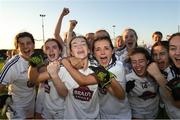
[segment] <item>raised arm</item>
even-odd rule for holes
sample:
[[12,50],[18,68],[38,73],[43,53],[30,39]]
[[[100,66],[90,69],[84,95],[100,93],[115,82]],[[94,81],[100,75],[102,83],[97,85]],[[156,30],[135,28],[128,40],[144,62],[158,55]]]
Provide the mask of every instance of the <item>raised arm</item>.
[[172,103],[173,104],[177,107],[180,108],[180,101],[179,100],[175,101],[172,96],[171,92],[168,88],[167,90],[167,84],[166,86],[167,82],[167,81],[160,71],[157,64],[156,63],[152,63],[148,66],[147,70],[150,75],[153,76],[157,83],[159,84],[160,88],[162,88],[162,89],[165,94],[167,99],[169,99]]
[[70,56],[70,52],[69,45],[71,39],[75,36],[75,32],[73,31],[77,24],[77,21],[75,20],[70,20],[69,22],[69,26],[67,34],[66,45],[67,48],[66,49],[67,56]]
[[147,69],[148,73],[155,79],[158,84],[162,89],[164,92],[168,97],[169,99],[171,97],[170,93],[166,86],[167,81],[161,73],[156,63],[154,62],[150,64]]
[[64,15],[65,17],[68,13],[69,15],[69,9],[68,8],[64,8],[62,12],[59,17],[58,21],[55,28],[54,35],[55,39],[57,39],[58,40],[60,44],[64,46],[64,44],[63,40],[60,35],[62,22]]

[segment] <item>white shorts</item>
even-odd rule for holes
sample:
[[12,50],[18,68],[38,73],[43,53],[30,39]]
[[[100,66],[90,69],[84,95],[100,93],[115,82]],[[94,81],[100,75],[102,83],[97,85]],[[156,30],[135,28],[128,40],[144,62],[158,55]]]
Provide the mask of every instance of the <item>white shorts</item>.
[[24,108],[17,108],[9,109],[9,107],[6,113],[7,118],[10,119],[23,119],[30,118],[34,118],[34,105],[31,105],[31,106]]
[[43,109],[42,116],[44,119],[63,119],[64,117],[64,109],[63,111],[61,110],[62,111],[57,111],[45,109]]
[[155,110],[150,113],[144,114],[140,113],[136,113],[132,112],[132,117],[134,118],[147,119],[151,119],[151,120],[156,118],[158,114],[158,110],[159,109]]
[[44,101],[45,95],[44,88],[40,87],[42,88],[39,87],[36,100],[35,112],[39,113],[43,113],[42,112],[44,105]]

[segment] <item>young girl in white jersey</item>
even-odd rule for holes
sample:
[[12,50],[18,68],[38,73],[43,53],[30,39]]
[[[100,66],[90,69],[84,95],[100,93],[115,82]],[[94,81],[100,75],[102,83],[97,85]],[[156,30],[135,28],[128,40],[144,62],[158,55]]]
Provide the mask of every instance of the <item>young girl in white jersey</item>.
[[158,85],[153,79],[153,78],[148,75],[147,70],[148,63],[151,62],[151,58],[148,52],[145,48],[138,47],[134,49],[134,50],[130,52],[129,56],[133,71],[130,73],[126,75],[127,84],[126,85],[126,90],[128,94],[128,98],[132,111],[132,118],[139,119],[155,119],[157,115],[158,111],[159,100],[158,89]]
[[[167,77],[164,76],[160,71],[158,67],[158,64],[154,63],[151,63],[149,67],[148,66],[148,71],[155,79],[159,85],[160,86],[161,94],[163,97],[164,95],[163,100],[165,104],[166,110],[168,114],[168,116],[172,119],[179,119],[180,117],[180,97],[179,95],[180,93],[178,92],[180,89],[178,86],[180,79],[180,58],[180,33],[174,33],[169,39],[169,49],[170,65],[170,69],[169,69]],[[171,87],[170,85],[169,87],[169,83],[171,83],[172,81]],[[173,82],[175,80],[176,80],[174,83]]]
[[100,37],[94,40],[92,48],[93,54],[97,62],[96,66],[102,65],[100,66],[102,66],[108,71],[115,75],[116,77],[112,79],[111,84],[108,86],[104,88],[100,88],[99,86],[99,93],[100,113],[100,118],[103,119],[131,119],[131,112],[127,98],[125,91],[125,83],[126,85],[125,77],[125,73],[123,65],[121,61],[117,61],[114,54],[114,48],[110,38],[108,37]]
[[[42,117],[46,119],[62,119],[64,114],[64,100],[66,95],[63,95],[59,96],[59,94],[58,94],[55,86],[53,82],[53,80],[48,80],[48,81],[45,86],[46,86],[45,90],[44,109]],[[53,39],[49,39],[45,42],[44,46],[44,50],[47,55],[47,56],[49,63],[52,63],[54,61],[59,60],[61,59],[62,47],[57,40]]]
[[[46,81],[45,84],[45,96],[43,101],[41,101],[45,103],[43,105],[42,117],[45,119],[62,119],[64,114],[64,100],[66,95],[63,94],[59,95],[56,89],[55,83],[55,80],[50,80],[54,78],[49,78],[49,76],[45,79],[46,75],[42,80],[41,75],[42,77],[44,73],[47,73],[45,72],[43,73],[39,73],[39,77],[37,77],[36,82],[42,82]],[[49,39],[45,42],[44,47],[44,51],[47,56],[47,58],[50,65],[53,61],[61,60],[62,47],[56,39]],[[38,74],[38,73],[32,74],[32,73],[35,68],[30,67],[29,71],[30,75],[30,80],[34,80],[36,78],[31,78],[36,74]],[[63,89],[63,86],[61,86],[61,89]]]
[[[171,72],[172,72],[170,68],[169,58],[168,49],[169,49],[168,46],[168,41],[159,41],[157,42],[152,46],[151,51],[152,58],[154,62],[156,62],[161,72],[167,80],[168,79],[172,79],[172,75]],[[166,100],[166,96],[163,95],[161,88],[159,88],[160,99],[159,112],[158,117],[156,118],[161,119],[166,119],[170,118],[167,116],[169,116],[167,112],[168,104],[169,101]]]
[[[41,82],[39,85],[37,96],[36,101],[35,116],[36,119],[42,119],[42,118],[41,114],[44,106],[43,104],[44,104],[45,89],[43,88],[48,88],[48,85],[46,84],[43,83],[45,82]],[[54,35],[55,39],[62,45],[63,49],[63,51],[61,51],[61,54],[62,56],[65,55],[65,51],[64,53],[65,50],[66,52],[64,43],[60,35],[61,29],[61,25],[63,20],[65,16],[69,14],[69,12],[70,12],[68,8],[63,8],[62,12],[60,14],[57,24],[55,28]],[[41,70],[42,73],[44,71],[42,67]],[[40,72],[39,70],[38,72]]]
[[[98,117],[99,112],[99,108],[98,89],[97,84],[92,82],[96,82],[95,76],[89,75],[93,73],[93,71],[87,67],[91,65],[90,64],[88,60],[88,54],[90,51],[88,47],[87,40],[85,37],[81,36],[77,36],[77,37],[72,38],[69,44],[70,51],[71,55],[72,56],[77,59],[81,59],[81,63],[82,65],[80,69],[78,70],[73,67],[68,59],[64,59],[60,62],[65,66],[61,67],[59,72],[59,76],[62,80],[66,86],[68,90],[68,94],[65,101],[65,109],[64,118],[67,119],[94,119]],[[91,81],[93,84],[90,85],[82,83],[87,81]]]
[[28,60],[33,52],[35,45],[34,39],[32,35],[33,34],[31,34],[27,32],[21,32],[23,33],[19,33],[16,35],[14,43],[15,43],[15,47],[19,52],[19,54],[11,58],[4,66],[1,73],[0,78],[0,91],[7,85],[9,85],[9,95],[13,96],[12,97],[12,103],[10,104],[6,115],[7,115],[8,119],[22,119],[33,118],[34,116],[35,93],[35,87],[33,86],[29,86],[28,81],[28,66],[29,68]]

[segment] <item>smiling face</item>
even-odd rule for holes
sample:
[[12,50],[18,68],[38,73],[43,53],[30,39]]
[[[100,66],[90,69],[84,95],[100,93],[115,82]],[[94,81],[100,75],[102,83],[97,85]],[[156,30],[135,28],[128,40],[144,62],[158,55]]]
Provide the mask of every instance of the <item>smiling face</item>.
[[70,43],[71,45],[70,50],[71,48],[71,55],[77,58],[83,59],[88,57],[89,50],[88,47],[86,39],[85,39],[82,37],[76,37],[78,38],[74,38]]
[[171,39],[169,43],[169,55],[171,59],[177,68],[180,68],[180,36],[175,36],[172,38]]
[[148,62],[144,54],[140,53],[136,53],[130,56],[130,58],[132,67],[134,71],[138,76],[143,77],[146,75],[146,70]]
[[100,40],[99,40],[94,43],[94,55],[97,60],[100,64],[101,65],[105,67],[108,66],[109,63],[112,57],[113,51],[113,50],[108,40],[104,39]]
[[29,37],[22,37],[18,38],[18,40],[17,46],[19,46],[17,48],[19,52],[19,53],[23,58],[28,59],[32,54],[34,50],[35,45],[34,44],[31,38]]
[[47,55],[49,61],[53,61],[59,59],[61,52],[62,52],[58,45],[55,41],[50,41],[52,40],[48,41],[45,43],[45,44],[44,48],[45,52]]
[[129,29],[128,29],[124,31],[123,34],[123,39],[127,48],[128,49],[132,49],[136,47],[137,39],[137,37],[135,33],[133,33],[135,32]]
[[153,56],[153,60],[157,63],[160,70],[163,70],[167,68],[169,64],[168,51],[168,50],[161,45],[157,46],[156,45],[153,49],[152,56]]

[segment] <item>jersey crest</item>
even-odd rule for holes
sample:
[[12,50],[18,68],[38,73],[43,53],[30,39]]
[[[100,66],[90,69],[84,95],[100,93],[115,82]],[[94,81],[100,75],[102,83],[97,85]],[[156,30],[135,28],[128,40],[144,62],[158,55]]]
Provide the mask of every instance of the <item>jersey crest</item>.
[[90,101],[91,97],[92,99],[93,91],[91,91],[88,87],[82,86],[84,87],[80,86],[82,87],[75,88],[73,91],[74,98],[82,101]]

